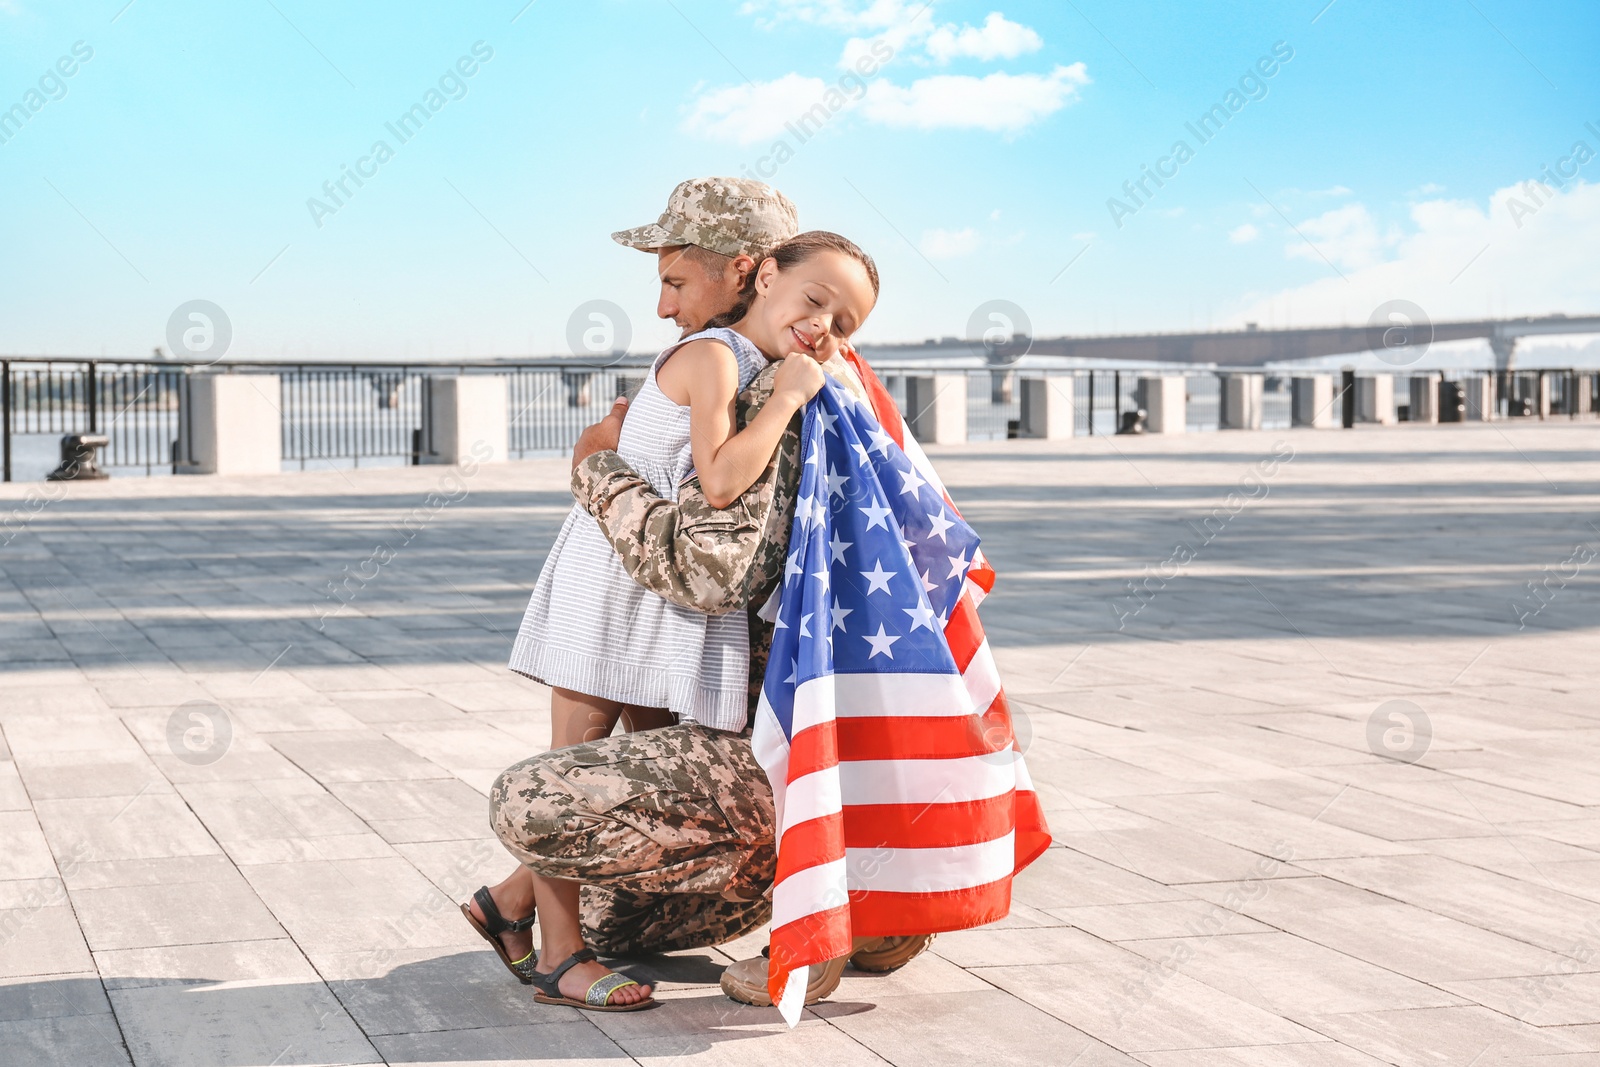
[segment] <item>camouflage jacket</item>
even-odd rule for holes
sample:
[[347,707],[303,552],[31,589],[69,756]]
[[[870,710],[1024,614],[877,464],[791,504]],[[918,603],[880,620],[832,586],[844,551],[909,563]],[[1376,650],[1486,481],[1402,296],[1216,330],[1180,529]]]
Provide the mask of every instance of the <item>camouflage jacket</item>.
[[[592,454],[577,465],[571,478],[574,497],[596,520],[633,580],[671,603],[711,615],[747,609],[750,617],[752,710],[758,698],[771,638],[771,626],[754,614],[777,587],[783,571],[799,480],[801,415],[795,415],[764,472],[742,496],[725,510],[712,508],[702,496],[697,476],[681,484],[677,503],[662,497],[613,450]],[[777,365],[766,367],[737,399],[736,412],[741,429],[771,397]],[[854,374],[842,358],[824,365],[832,376],[853,392],[864,395]]]

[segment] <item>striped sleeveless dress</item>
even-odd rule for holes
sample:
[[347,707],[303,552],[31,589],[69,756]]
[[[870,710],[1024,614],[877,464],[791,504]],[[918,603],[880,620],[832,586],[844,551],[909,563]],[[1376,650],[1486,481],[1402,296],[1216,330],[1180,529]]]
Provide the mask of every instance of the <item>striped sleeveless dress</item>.
[[[727,731],[743,730],[748,716],[749,637],[746,613],[739,611],[713,617],[673,605],[632,581],[596,522],[580,505],[574,505],[545,561],[513,647],[509,668],[548,685],[635,705],[666,708],[684,720]],[[683,339],[659,354],[642,389],[626,411],[617,451],[660,497],[677,501],[679,484],[693,472],[689,407],[676,404],[661,390],[656,377],[661,366],[684,342],[710,337],[729,345],[738,360],[740,393],[768,362],[750,340],[729,329],[710,329]]]

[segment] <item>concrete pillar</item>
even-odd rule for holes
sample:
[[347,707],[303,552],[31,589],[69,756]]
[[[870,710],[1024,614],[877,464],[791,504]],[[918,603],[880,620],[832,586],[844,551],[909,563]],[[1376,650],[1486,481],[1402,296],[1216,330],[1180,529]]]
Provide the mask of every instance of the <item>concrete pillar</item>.
[[1141,402],[1147,413],[1147,432],[1157,434],[1175,434],[1184,433],[1186,429],[1186,400],[1187,396],[1186,379],[1182,376],[1164,376],[1160,377],[1143,377],[1139,379],[1139,391]]
[[1546,372],[1540,371],[1537,376],[1537,394],[1536,413],[1541,419],[1549,417],[1551,404],[1551,391],[1549,378]]
[[199,373],[189,378],[188,453],[194,459],[193,472],[205,474],[276,474],[282,471],[282,380],[277,374],[225,374]]
[[1074,379],[1068,375],[1021,379],[1021,432],[1024,437],[1052,440],[1071,438],[1074,434]]
[[1015,376],[1013,371],[990,370],[990,400],[992,404],[999,405],[1011,403],[1013,399]]
[[1356,378],[1357,421],[1392,424],[1396,421],[1394,406],[1394,377],[1387,374]]
[[1409,389],[1410,421],[1417,423],[1437,423],[1439,419],[1438,391],[1439,383],[1435,375],[1414,376],[1409,379]]
[[1291,420],[1293,427],[1330,428],[1334,425],[1333,397],[1334,393],[1332,377],[1326,374],[1292,378]]
[[964,371],[920,376],[907,376],[906,381],[906,421],[914,437],[923,444],[958,444],[967,442],[967,376]]
[[496,375],[463,375],[451,377],[436,377],[431,380],[428,409],[425,414],[431,431],[424,436],[431,444],[431,453],[420,457],[421,463],[459,465],[471,460],[478,462],[504,462],[508,452],[508,384],[505,377]]
[[1494,390],[1495,377],[1491,374],[1486,373],[1464,378],[1458,383],[1463,392],[1464,408],[1464,418],[1468,421],[1489,421],[1494,417],[1497,405]]
[[1592,414],[1594,410],[1593,403],[1593,374],[1580,372],[1573,375],[1572,381],[1575,393],[1573,410],[1575,414],[1584,415]]
[[1259,374],[1230,374],[1223,377],[1220,410],[1219,428],[1259,430],[1261,426],[1264,385],[1264,376]]

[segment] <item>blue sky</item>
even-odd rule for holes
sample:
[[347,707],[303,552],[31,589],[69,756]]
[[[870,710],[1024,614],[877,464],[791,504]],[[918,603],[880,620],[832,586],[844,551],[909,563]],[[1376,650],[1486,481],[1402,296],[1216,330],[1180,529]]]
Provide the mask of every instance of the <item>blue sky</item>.
[[[654,319],[653,264],[611,243],[609,231],[652,220],[680,178],[762,170],[800,206],[802,225],[842,231],[879,258],[884,296],[859,338],[882,341],[965,334],[972,309],[993,298],[1017,303],[1041,335],[1364,320],[1383,301],[1412,299],[1436,319],[1600,309],[1600,64],[1600,11],[1591,3],[1470,0],[1155,3],[912,3],[905,0],[626,0],[324,5],[301,0],[55,2],[0,0],[0,110],[0,137],[0,353],[145,355],[164,339],[172,309],[199,297],[229,314],[236,358],[476,357],[565,351],[568,317],[586,300],[608,299],[627,309],[637,349],[658,348],[674,331]],[[437,109],[408,141],[386,128],[433,89]],[[360,166],[370,174],[332,209],[323,185]],[[826,119],[803,142],[785,127],[821,102]],[[1216,104],[1227,119],[1204,142],[1188,128]],[[1145,166],[1166,171],[1165,185],[1126,193]],[[890,57],[855,81],[849,67],[860,56]],[[781,139],[793,156],[773,163]]]

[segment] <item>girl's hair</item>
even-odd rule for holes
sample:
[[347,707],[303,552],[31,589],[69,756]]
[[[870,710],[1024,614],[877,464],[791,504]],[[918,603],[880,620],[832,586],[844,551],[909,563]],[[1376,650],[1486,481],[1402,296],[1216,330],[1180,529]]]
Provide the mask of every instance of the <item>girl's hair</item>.
[[[766,257],[775,260],[780,271],[790,269],[820,252],[835,251],[855,259],[864,267],[875,296],[879,294],[879,274],[873,259],[852,241],[838,234],[827,231],[816,230],[802,233],[776,246]],[[705,328],[732,327],[747,315],[756,294],[756,281],[759,270],[750,271],[733,307],[728,311],[714,317],[705,324]]]

